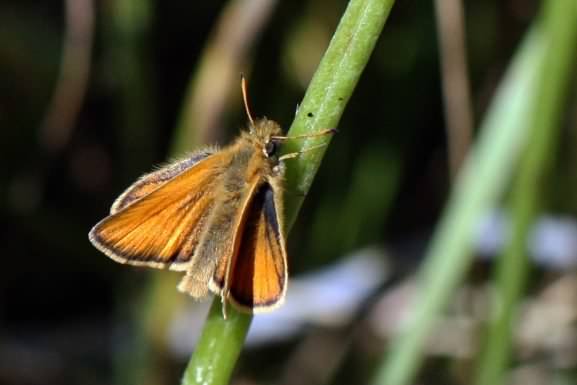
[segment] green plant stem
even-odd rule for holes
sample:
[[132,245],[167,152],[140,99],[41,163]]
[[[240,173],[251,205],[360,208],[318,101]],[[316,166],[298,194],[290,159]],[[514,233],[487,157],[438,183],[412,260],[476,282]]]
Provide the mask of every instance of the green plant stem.
[[518,305],[524,290],[529,269],[529,260],[525,254],[529,231],[540,210],[539,203],[546,184],[542,183],[550,170],[560,128],[560,119],[564,106],[564,99],[571,76],[570,65],[574,62],[577,33],[577,5],[573,0],[551,1],[546,2],[539,22],[539,32],[543,37],[546,46],[535,92],[539,97],[533,99],[533,105],[530,111],[530,128],[531,141],[525,154],[518,179],[515,184],[512,194],[512,237],[497,266],[496,277],[496,289],[493,307],[494,318],[488,333],[487,343],[480,361],[477,376],[477,385],[490,385],[502,383],[505,370],[509,360],[514,326],[517,319]]
[[537,64],[543,54],[543,44],[534,33],[524,43],[498,92],[482,125],[479,138],[458,175],[454,188],[443,216],[431,241],[423,266],[418,275],[419,288],[411,317],[405,324],[399,335],[393,340],[390,352],[385,356],[374,380],[373,384],[400,385],[410,383],[422,359],[424,345],[442,310],[469,267],[476,229],[482,217],[495,207],[497,201],[508,182],[511,174],[525,143],[528,110],[538,68]]
[[[342,18],[330,44],[311,82],[288,134],[289,136],[313,133],[323,129],[336,127],[347,103],[367,63],[393,4],[395,0],[351,0]],[[252,320],[252,316],[239,313],[230,307],[227,320],[222,319],[220,299],[215,298],[198,344],[189,362],[183,377],[182,384],[227,384],[244,342],[244,338]],[[305,195],[311,185],[326,148],[321,147],[314,151],[306,152],[294,159],[287,161],[286,185],[292,194],[286,194],[285,219],[288,231],[294,222]],[[330,136],[287,142],[283,149],[285,153],[298,151],[330,140]]]
[[[341,116],[368,61],[395,0],[351,0],[311,82],[294,120],[288,132],[288,136],[293,136],[316,132],[320,130],[337,127]],[[306,152],[287,163],[286,183],[292,194],[287,194],[285,220],[289,229],[292,225],[315,176],[326,148],[322,147],[315,151]],[[287,153],[298,151],[323,143],[328,143],[331,137],[327,136],[287,142],[283,149]]]

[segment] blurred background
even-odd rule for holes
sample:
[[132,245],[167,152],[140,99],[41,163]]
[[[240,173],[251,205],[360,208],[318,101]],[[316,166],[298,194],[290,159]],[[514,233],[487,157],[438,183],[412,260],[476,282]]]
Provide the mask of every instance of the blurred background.
[[[208,301],[197,303],[175,290],[179,274],[120,266],[96,250],[88,243],[87,232],[106,215],[114,199],[141,174],[204,144],[227,144],[246,124],[240,91],[240,72],[246,75],[254,115],[271,117],[287,129],[348,1],[319,0],[277,1],[273,0],[215,1],[88,0],[42,1],[3,0],[0,4],[0,222],[0,254],[5,262],[0,272],[0,384],[177,384],[206,314]],[[370,61],[348,105],[288,241],[291,286],[286,305],[276,313],[256,317],[233,378],[234,384],[338,384],[367,383],[415,294],[414,275],[450,192],[452,177],[468,147],[467,138],[449,152],[441,63],[452,51],[440,51],[439,32],[442,27],[433,2],[407,0],[396,3]],[[547,215],[540,216],[529,247],[533,261],[514,334],[507,383],[525,384],[574,383],[577,364],[577,282],[575,272],[577,254],[575,138],[575,96],[573,91],[563,115],[563,143],[557,147],[555,172],[541,206]],[[508,225],[507,215],[497,208],[480,225],[473,267],[426,348],[426,361],[417,380],[423,384],[468,384],[483,341],[494,257],[501,251]],[[457,80],[467,92],[457,125],[477,127],[513,54],[540,9],[540,1],[464,1],[464,31],[455,33],[457,56],[466,53],[465,72]]]

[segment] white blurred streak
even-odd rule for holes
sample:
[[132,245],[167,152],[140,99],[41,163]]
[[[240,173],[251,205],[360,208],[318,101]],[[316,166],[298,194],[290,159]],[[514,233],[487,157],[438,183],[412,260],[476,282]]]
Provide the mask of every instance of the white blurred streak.
[[[535,263],[544,268],[554,270],[562,270],[577,267],[577,221],[574,217],[546,215],[540,217],[534,226],[527,245],[529,254]],[[501,253],[508,239],[510,220],[504,211],[496,211],[486,216],[479,227],[476,247],[479,254],[487,258],[492,258]]]
[[577,264],[577,222],[574,218],[546,216],[541,218],[533,229],[533,233],[529,242],[529,249],[535,260],[539,264],[552,269],[563,269],[574,268]]
[[[367,298],[377,290],[391,275],[390,258],[382,249],[363,249],[334,265],[291,279],[285,304],[273,312],[254,317],[247,339],[247,346],[255,346],[285,340],[296,336],[308,325],[339,327],[349,323]],[[547,269],[559,270],[577,267],[577,220],[567,217],[542,216],[532,230],[528,246],[529,254],[536,263]],[[464,301],[471,307],[465,313],[472,311],[476,320],[454,315],[443,319],[437,334],[430,341],[429,352],[435,354],[451,354],[459,356],[469,356],[476,347],[472,335],[479,320],[486,316],[487,310],[485,305],[487,293],[478,289],[476,294]],[[371,313],[369,321],[373,333],[385,339],[396,333],[406,319],[417,289],[413,278],[409,278],[384,293]],[[208,301],[204,303],[195,303],[176,316],[169,330],[169,345],[175,354],[184,356],[189,354],[195,344],[205,320],[209,305]],[[483,258],[492,259],[500,254],[508,238],[509,219],[504,211],[493,211],[479,225],[476,250]],[[408,255],[397,255],[398,261],[412,257]],[[472,309],[476,306],[484,309],[480,311]]]
[[[247,346],[253,346],[287,339],[297,334],[308,324],[312,324],[333,327],[346,325],[357,312],[365,299],[372,294],[384,281],[388,273],[388,268],[383,250],[375,249],[363,249],[339,263],[320,270],[290,280],[285,304],[273,312],[254,316],[247,340]],[[208,310],[208,302],[188,308],[176,316],[169,330],[169,347],[177,355],[188,355],[196,342]],[[207,307],[201,310],[199,306]]]

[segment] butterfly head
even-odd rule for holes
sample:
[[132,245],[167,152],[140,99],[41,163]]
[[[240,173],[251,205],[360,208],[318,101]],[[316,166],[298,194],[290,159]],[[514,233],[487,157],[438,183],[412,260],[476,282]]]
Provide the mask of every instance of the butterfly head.
[[282,132],[280,125],[274,121],[264,118],[256,121],[250,128],[250,133],[256,143],[263,153],[268,158],[276,158],[280,144],[281,141],[275,138],[280,136]]

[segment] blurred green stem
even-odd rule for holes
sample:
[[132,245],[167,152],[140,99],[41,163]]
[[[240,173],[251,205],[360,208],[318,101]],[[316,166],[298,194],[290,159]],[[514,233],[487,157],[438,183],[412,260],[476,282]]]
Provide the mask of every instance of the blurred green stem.
[[[344,14],[329,46],[313,78],[289,132],[289,136],[315,132],[327,128],[336,127],[347,103],[370,56],[394,1],[390,0],[351,0]],[[183,377],[182,384],[227,384],[243,345],[244,339],[252,319],[251,315],[241,314],[229,307],[229,319],[222,320],[220,298],[215,298],[196,349],[191,358]],[[319,166],[326,147],[322,147],[315,151],[307,152],[295,159],[287,161],[286,185],[291,192],[298,191],[299,193],[286,194],[285,217],[288,231],[294,222],[305,195],[308,190]],[[329,141],[330,137],[302,139],[299,143],[287,142],[283,148],[283,152],[291,152]]]
[[202,58],[189,82],[171,148],[172,156],[180,156],[188,151],[201,145],[211,144],[222,139],[223,135],[224,116],[232,94],[236,96],[235,100],[240,100],[239,85],[240,72],[246,71],[249,66],[250,51],[259,38],[262,30],[267,24],[279,0],[230,0],[223,10],[207,44],[203,51]]
[[512,192],[512,236],[509,244],[499,261],[496,273],[496,289],[493,307],[493,317],[488,334],[487,344],[480,361],[477,381],[478,385],[491,385],[503,383],[503,375],[509,360],[518,307],[526,282],[529,266],[526,250],[529,232],[541,208],[543,189],[547,184],[543,183],[549,172],[554,157],[560,126],[560,118],[565,105],[564,99],[571,76],[571,65],[574,61],[577,35],[577,3],[573,0],[551,0],[544,4],[544,8],[537,28],[545,44],[545,49],[535,92],[539,97],[533,98],[529,123],[530,141],[522,163],[519,175]]
[[155,159],[155,125],[157,120],[154,96],[156,94],[152,77],[154,73],[151,57],[150,36],[150,30],[154,13],[152,1],[148,0],[144,1],[134,0],[118,0],[109,3],[111,16],[106,19],[109,23],[106,39],[109,45],[110,56],[109,71],[110,77],[109,81],[115,85],[118,92],[120,107],[118,124],[121,128],[119,140],[123,157],[122,163],[125,168],[122,173],[123,181],[129,180],[142,172],[143,165],[150,165]]
[[541,41],[533,33],[524,43],[513,64],[507,73],[481,127],[479,138],[458,175],[449,201],[431,242],[418,278],[419,289],[412,307],[411,318],[404,324],[400,334],[393,340],[391,349],[383,361],[374,380],[373,384],[401,385],[410,383],[422,359],[425,344],[441,312],[470,266],[473,244],[478,224],[484,216],[494,208],[512,173],[527,138],[526,131],[527,119],[538,66],[543,54]]
[[473,115],[471,105],[469,79],[467,65],[465,31],[465,20],[462,0],[435,0],[437,30],[439,42],[441,69],[441,75],[444,104],[446,127],[448,139],[448,152],[450,171],[452,178],[456,175],[463,162],[471,144],[473,132]]
[[[104,30],[106,73],[117,95],[120,107],[118,111],[117,121],[119,136],[118,141],[122,158],[119,163],[123,165],[121,172],[122,185],[136,175],[142,172],[142,166],[150,164],[154,160],[156,109],[152,107],[154,98],[150,52],[150,30],[153,13],[151,1],[129,0],[120,0],[106,3],[103,8],[105,16],[102,18]],[[153,314],[146,305],[150,286],[143,292],[139,292],[138,296],[122,294],[118,297],[117,311],[121,316],[128,310],[134,326],[128,333],[130,342],[117,350],[115,361],[115,383],[125,385],[140,384],[154,384],[166,382],[166,359],[164,339],[150,337],[158,330],[158,322],[150,322],[159,319],[162,312],[156,307]]]
[[95,6],[93,0],[65,0],[66,10],[66,30],[63,43],[62,59],[58,79],[43,122],[40,133],[41,142],[48,151],[53,152],[62,151],[69,143],[79,113],[83,105],[88,81],[91,70],[91,63],[94,29],[94,20]]

